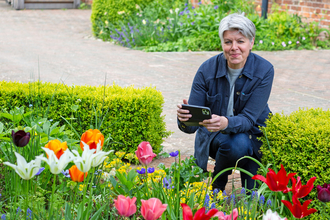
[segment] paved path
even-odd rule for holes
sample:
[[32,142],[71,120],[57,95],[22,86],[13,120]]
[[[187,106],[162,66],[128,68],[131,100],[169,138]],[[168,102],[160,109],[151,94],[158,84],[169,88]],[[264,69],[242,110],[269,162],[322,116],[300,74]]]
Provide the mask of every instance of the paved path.
[[[152,86],[161,91],[165,99],[164,111],[167,128],[175,133],[164,141],[164,150],[168,152],[181,149],[183,155],[193,155],[193,135],[184,134],[177,129],[176,122],[176,104],[181,102],[183,98],[188,98],[192,80],[198,68],[202,62],[218,53],[214,52],[157,53],[147,53],[140,51],[132,50],[98,40],[92,37],[90,20],[91,10],[26,10],[16,11],[6,4],[4,0],[0,0],[0,80],[8,80],[24,82],[37,79],[56,83],[61,81],[69,85],[104,85],[105,75],[107,84],[115,83],[121,86],[135,85],[135,87]],[[255,52],[270,61],[275,66],[275,78],[269,104],[273,112],[282,112],[286,114],[299,109],[299,107],[320,107],[327,110],[330,105],[330,51],[299,51]]]

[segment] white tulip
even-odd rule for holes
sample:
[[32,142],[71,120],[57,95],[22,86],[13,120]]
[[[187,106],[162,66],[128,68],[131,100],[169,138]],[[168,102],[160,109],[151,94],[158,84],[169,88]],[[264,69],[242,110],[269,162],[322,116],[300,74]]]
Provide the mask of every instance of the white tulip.
[[281,218],[278,214],[277,212],[272,212],[272,210],[268,209],[266,213],[266,214],[263,215],[263,220],[287,220],[287,218]]
[[25,180],[28,180],[35,176],[38,172],[41,167],[41,163],[40,159],[36,159],[31,161],[28,163],[26,162],[25,158],[18,153],[16,152],[14,152],[16,156],[17,160],[17,165],[13,164],[9,162],[4,162],[5,165],[12,167],[21,178]]
[[[94,167],[96,167],[100,165],[106,158],[109,153],[113,152],[113,150],[111,150],[107,152],[102,151],[101,148],[101,141],[99,141],[98,145],[97,143],[97,148],[95,153],[92,155],[93,159],[92,157],[92,162],[91,166]],[[85,144],[84,146],[84,150],[86,148]]]
[[60,159],[58,159],[53,151],[47,148],[42,147],[42,148],[46,153],[48,156],[48,158],[43,156],[38,156],[36,157],[44,161],[48,164],[50,168],[50,172],[54,174],[58,174],[65,169],[68,164],[73,160],[73,155],[70,151],[69,149],[65,150],[63,154],[61,155]]
[[92,163],[93,155],[95,153],[96,149],[90,149],[88,145],[83,142],[82,142],[84,145],[84,150],[82,154],[82,156],[80,156],[78,152],[75,150],[72,151],[75,156],[73,160],[73,161],[79,170],[84,173],[89,171],[91,167]]

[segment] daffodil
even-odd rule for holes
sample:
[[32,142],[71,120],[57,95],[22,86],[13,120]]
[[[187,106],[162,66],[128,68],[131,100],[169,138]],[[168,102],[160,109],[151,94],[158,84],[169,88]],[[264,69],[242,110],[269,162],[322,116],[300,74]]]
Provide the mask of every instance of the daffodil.
[[17,165],[13,164],[9,162],[2,163],[13,168],[20,177],[25,180],[28,180],[35,176],[38,172],[41,167],[41,160],[37,158],[38,159],[33,160],[28,163],[27,162],[23,156],[16,152],[14,152],[16,156],[17,160]]
[[42,147],[42,148],[46,153],[48,156],[48,158],[41,155],[36,157],[44,161],[48,164],[50,168],[50,172],[54,174],[58,174],[65,169],[69,162],[70,163],[72,161],[74,156],[73,155],[69,149],[65,150],[60,159],[58,159],[53,151],[47,148]]

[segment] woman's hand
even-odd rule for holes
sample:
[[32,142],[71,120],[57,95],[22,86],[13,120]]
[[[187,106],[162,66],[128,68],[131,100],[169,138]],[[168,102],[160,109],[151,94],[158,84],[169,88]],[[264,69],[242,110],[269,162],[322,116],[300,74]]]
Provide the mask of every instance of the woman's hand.
[[[179,104],[176,106],[178,107],[177,111],[177,115],[178,119],[182,122],[188,121],[192,116],[193,115],[189,114],[189,110],[183,109],[182,110],[182,106],[183,105]],[[188,104],[188,103],[187,99],[183,99],[183,104]]]
[[211,119],[205,120],[204,121],[199,123],[201,125],[205,127],[208,131],[213,132],[214,132],[225,129],[228,125],[228,119],[226,117],[222,116],[220,116],[213,114]]

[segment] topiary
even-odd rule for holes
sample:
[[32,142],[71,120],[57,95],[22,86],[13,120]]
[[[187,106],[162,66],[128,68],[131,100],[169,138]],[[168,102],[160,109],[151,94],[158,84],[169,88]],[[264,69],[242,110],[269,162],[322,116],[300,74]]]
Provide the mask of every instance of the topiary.
[[[271,116],[266,122],[266,127],[262,128],[264,135],[261,139],[263,143],[261,150],[263,154],[262,159],[263,164],[272,164],[279,169],[282,163],[288,173],[295,173],[302,178],[302,184],[305,184],[311,177],[316,176],[317,178],[313,186],[322,185],[325,183],[330,183],[330,170],[328,169],[330,162],[330,110],[324,111],[319,108],[315,109],[300,109],[288,115],[281,114],[277,113]],[[308,197],[317,201],[317,193],[315,187]],[[315,213],[311,219],[317,218]],[[274,160],[271,158],[273,153]],[[270,143],[268,147],[267,141]]]

